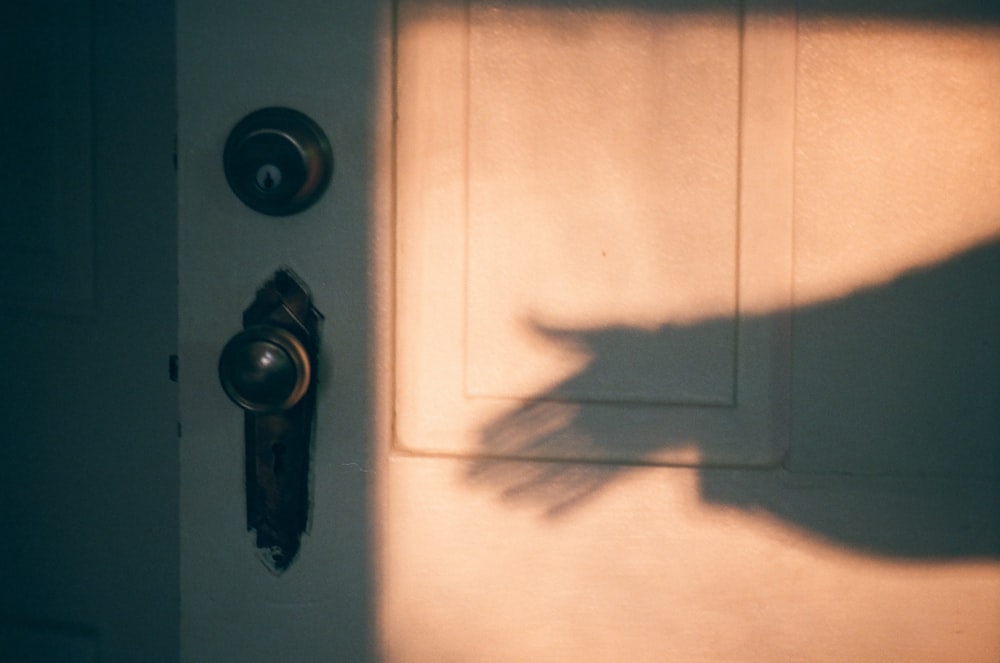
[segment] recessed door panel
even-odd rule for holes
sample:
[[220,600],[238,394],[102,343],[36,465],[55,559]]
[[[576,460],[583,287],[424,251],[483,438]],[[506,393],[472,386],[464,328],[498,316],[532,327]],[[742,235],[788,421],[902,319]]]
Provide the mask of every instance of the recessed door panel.
[[4,86],[4,100],[0,118],[0,144],[4,157],[4,173],[0,180],[0,195],[4,202],[0,232],[0,293],[7,305],[31,311],[65,315],[94,314],[94,231],[92,188],[93,183],[92,10],[89,4],[47,0],[36,3],[24,3],[8,12],[0,26],[0,78]]
[[[607,7],[597,3],[558,8],[492,3],[461,6],[404,2],[400,10],[398,81],[398,444],[407,450],[496,456],[676,463],[770,463],[783,452],[783,320],[759,312],[786,308],[789,276],[791,135],[790,114],[772,110],[791,106],[792,61],[788,35],[772,34],[736,3],[706,12],[663,11],[671,7]],[[754,177],[766,179],[768,195],[741,195],[741,175],[751,164]]]
[[[469,13],[467,235],[466,310],[466,390],[469,396],[534,398],[541,393],[572,400],[732,405],[734,388],[736,282],[739,77],[739,16],[736,5],[723,12],[686,16],[585,4],[553,21],[552,10],[475,3]],[[563,336],[617,325],[652,331],[667,322],[682,322],[707,316],[722,322],[701,334],[662,338],[637,352],[622,352],[602,367],[553,386],[553,379],[571,377],[586,363],[587,350],[562,341]]]

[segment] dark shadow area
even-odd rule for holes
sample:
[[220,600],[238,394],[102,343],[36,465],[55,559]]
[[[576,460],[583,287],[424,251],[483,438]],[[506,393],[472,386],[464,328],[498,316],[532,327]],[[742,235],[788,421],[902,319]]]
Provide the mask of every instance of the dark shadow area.
[[0,661],[77,661],[177,663],[179,655],[179,468],[176,385],[168,376],[168,358],[177,352],[177,185],[174,159],[176,119],[174,1],[131,2],[44,0],[30,3],[6,3],[0,31],[0,80],[5,81],[0,111],[0,150],[16,170],[0,186],[0,252],[4,301],[0,314],[0,360],[6,372],[0,388],[3,460],[0,466],[0,527],[6,534],[0,582]]
[[[791,450],[780,467],[772,469],[699,469],[700,496],[705,503],[772,515],[822,538],[871,552],[909,557],[995,557],[1000,553],[998,485],[1000,469],[1000,245],[996,242],[973,249],[946,262],[909,271],[893,280],[843,297],[793,309]],[[499,493],[502,499],[557,517],[594,499],[608,484],[640,466],[626,464],[499,460],[526,456],[557,459],[569,453],[613,456],[623,441],[608,418],[590,415],[584,408],[569,420],[556,402],[577,383],[600,382],[600,372],[614,372],[624,357],[634,366],[657,345],[714,333],[720,325],[732,325],[732,319],[714,319],[684,326],[664,326],[652,332],[624,327],[585,329],[538,329],[555,344],[585,349],[592,359],[576,374],[482,429],[481,454],[498,459],[473,462],[466,479]],[[649,430],[648,438],[626,442],[645,456],[662,447],[706,439],[704,429]],[[740,320],[741,330],[769,323],[769,315]],[[619,405],[624,417],[655,405]]]

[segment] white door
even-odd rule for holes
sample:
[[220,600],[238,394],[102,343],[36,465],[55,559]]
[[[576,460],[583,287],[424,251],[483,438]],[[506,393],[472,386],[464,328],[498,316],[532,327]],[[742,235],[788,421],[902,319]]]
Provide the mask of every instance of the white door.
[[[178,6],[181,424],[181,650],[184,661],[526,661],[997,660],[1000,586],[997,558],[998,310],[996,293],[1000,152],[995,84],[1000,39],[989,17],[852,11],[846,7],[776,2],[684,3],[469,2],[207,3],[182,0]],[[258,562],[244,519],[242,416],[216,384],[217,356],[261,284],[285,265],[309,284],[323,324],[309,530],[292,568],[276,577]],[[254,213],[231,194],[222,171],[222,149],[231,126],[252,110],[277,104],[302,110],[326,130],[336,155],[332,186],[315,207],[283,219]]]

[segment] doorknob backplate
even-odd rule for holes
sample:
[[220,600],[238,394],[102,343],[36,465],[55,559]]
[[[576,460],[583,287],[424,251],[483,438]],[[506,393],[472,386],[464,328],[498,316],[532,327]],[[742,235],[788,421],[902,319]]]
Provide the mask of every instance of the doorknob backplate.
[[244,410],[247,529],[256,531],[256,543],[262,562],[276,574],[285,571],[296,556],[308,521],[309,497],[308,493],[309,459],[315,415],[317,358],[319,346],[319,325],[323,317],[312,305],[310,295],[304,284],[289,270],[279,270],[257,293],[255,300],[243,313],[243,329],[225,345],[219,359],[219,380],[230,399]]

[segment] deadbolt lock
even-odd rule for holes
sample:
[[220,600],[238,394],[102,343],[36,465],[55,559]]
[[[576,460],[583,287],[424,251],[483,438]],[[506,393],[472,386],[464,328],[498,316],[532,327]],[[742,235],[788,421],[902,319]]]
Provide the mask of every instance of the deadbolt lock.
[[224,169],[230,187],[241,201],[256,211],[273,216],[285,216],[299,212],[313,204],[324,192],[331,178],[333,167],[332,151],[328,139],[320,127],[306,115],[288,108],[270,107],[253,112],[241,120],[231,131],[224,150]]

